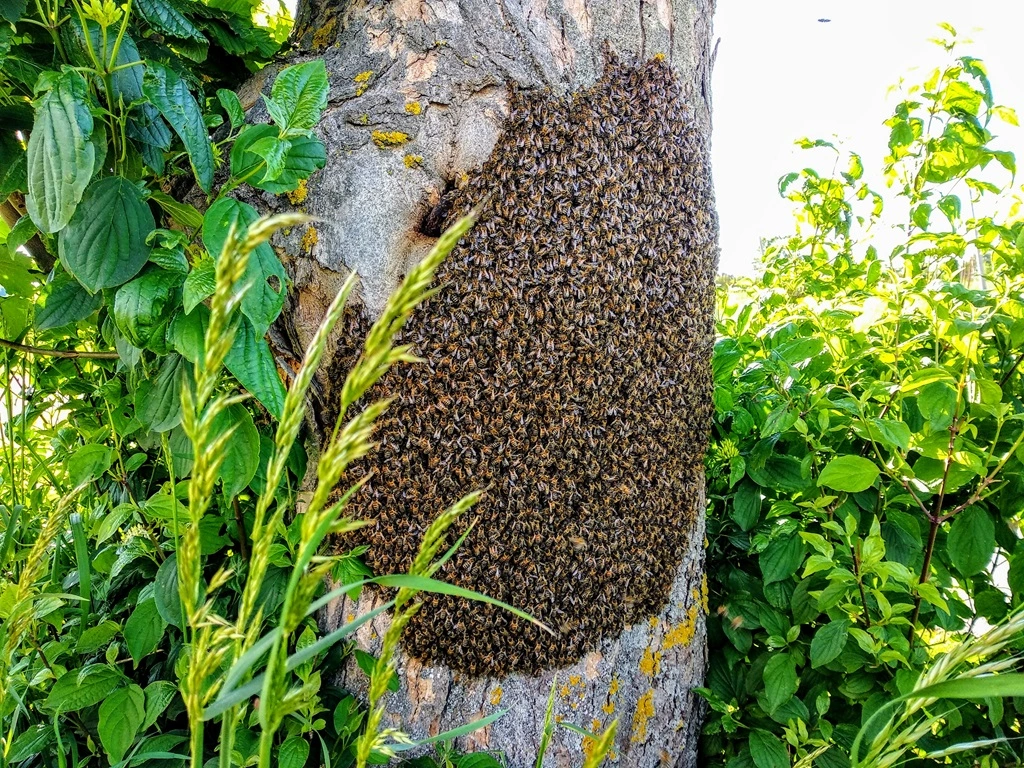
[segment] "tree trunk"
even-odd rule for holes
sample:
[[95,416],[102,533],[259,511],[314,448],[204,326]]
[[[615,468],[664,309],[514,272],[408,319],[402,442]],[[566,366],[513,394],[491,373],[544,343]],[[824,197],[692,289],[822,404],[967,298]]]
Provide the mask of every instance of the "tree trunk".
[[[556,625],[557,639],[543,639],[533,628],[451,601],[429,600],[409,633],[399,671],[402,686],[388,704],[394,725],[418,740],[506,708],[495,724],[459,740],[462,750],[501,750],[510,766],[529,766],[536,758],[546,701],[556,674],[556,718],[596,732],[619,719],[613,762],[621,766],[695,765],[701,709],[692,689],[702,683],[706,658],[702,460],[710,405],[710,359],[717,230],[708,166],[711,0],[403,0],[356,2],[310,0],[299,8],[290,61],[323,57],[331,80],[330,102],[318,130],[328,149],[328,165],[289,201],[322,220],[277,243],[293,283],[286,320],[295,345],[304,347],[344,277],[353,269],[362,277],[359,303],[324,370],[342,372],[367,321],[376,316],[408,267],[429,250],[444,223],[485,198],[491,210],[445,267],[444,289],[406,339],[427,362],[382,384],[397,414],[381,426],[381,456],[362,511],[390,532],[367,555],[377,572],[406,565],[426,521],[477,483],[490,487],[479,526],[442,576],[509,601]],[[580,766],[590,741],[559,727],[548,751],[547,765]],[[577,144],[627,148],[552,183],[581,151]],[[374,607],[381,596],[365,590],[357,604],[334,604],[322,619],[327,626]],[[498,398],[477,369],[511,362],[516,383]],[[558,288],[596,295],[596,317],[559,297]],[[471,401],[482,395],[485,413],[462,414],[436,381]],[[373,652],[386,623],[383,618],[359,631],[359,646]],[[478,425],[495,425],[511,435],[494,456]],[[339,682],[353,691],[364,692],[366,679],[353,663]],[[261,119],[255,94],[268,87],[273,68],[252,83],[252,119]],[[517,298],[488,308],[487,282]],[[521,409],[526,421],[521,445],[507,412]],[[463,355],[460,344],[490,339],[488,349]],[[560,375],[569,391],[536,388]],[[634,350],[646,328],[655,352]],[[479,428],[447,437],[465,417]],[[266,194],[258,202],[264,209],[289,205]],[[516,539],[529,524],[536,537],[530,547]],[[547,452],[571,446],[543,472]],[[518,154],[540,153],[525,172]],[[581,339],[595,339],[593,354],[580,352]],[[549,229],[564,239],[541,249]],[[376,481],[393,469],[395,489]],[[340,378],[329,374],[322,383],[329,394]],[[461,452],[471,458],[446,465],[448,454]],[[564,202],[550,190],[571,187]],[[539,498],[551,514],[537,517]],[[555,355],[548,368],[537,355]],[[504,314],[512,330],[502,338]]]

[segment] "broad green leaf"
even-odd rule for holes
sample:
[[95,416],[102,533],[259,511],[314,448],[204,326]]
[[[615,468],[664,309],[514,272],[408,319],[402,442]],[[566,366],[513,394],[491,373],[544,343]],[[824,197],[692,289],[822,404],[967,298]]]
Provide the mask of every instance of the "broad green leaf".
[[66,269],[91,293],[125,283],[139,273],[149,257],[151,248],[146,244],[146,238],[155,227],[155,221],[138,185],[122,177],[113,176],[100,179],[90,185],[69,224],[62,231],[59,238],[59,255]]
[[280,138],[276,136],[269,136],[255,142],[249,147],[249,151],[263,159],[266,168],[262,178],[262,182],[272,182],[277,180],[281,175],[284,169],[286,156],[291,146],[291,142],[287,139]]
[[120,626],[115,622],[108,620],[84,630],[75,647],[76,654],[89,655],[106,646],[120,630]]
[[205,306],[201,305],[188,315],[181,311],[175,315],[169,327],[169,340],[174,349],[193,365],[198,364],[205,352],[205,336],[209,322],[209,311]]
[[308,758],[310,749],[309,744],[303,736],[298,735],[287,738],[278,750],[278,759],[277,764],[278,768],[303,768]]
[[787,653],[774,654],[764,668],[763,676],[765,691],[769,712],[773,712],[786,702],[796,693],[798,686],[798,680],[796,670],[796,662],[793,656]]
[[817,668],[828,664],[838,657],[845,647],[850,625],[847,620],[840,619],[833,621],[817,630],[811,644],[810,653],[812,668]]
[[245,124],[245,113],[238,97],[233,91],[221,88],[216,91],[217,98],[227,114],[231,127],[236,130]]
[[202,228],[203,215],[192,205],[175,200],[161,190],[150,191],[150,199],[157,203],[173,220],[182,226],[194,229]]
[[256,472],[259,459],[259,434],[248,411],[241,404],[234,404],[220,413],[213,421],[213,434],[220,435],[230,428],[234,428],[219,475],[223,482],[225,496],[233,497],[246,488]]
[[151,59],[146,65],[143,87],[144,94],[149,98],[182,141],[188,153],[193,170],[200,187],[208,194],[212,189],[214,169],[213,149],[200,108],[187,86],[173,70]]
[[[263,243],[250,253],[248,265],[243,280],[251,285],[242,300],[242,313],[251,321],[257,337],[262,337],[280,313],[284,303],[286,288],[286,273],[270,243]],[[215,259],[219,257],[229,230],[233,223],[237,227],[239,236],[243,236],[246,229],[260,217],[257,211],[249,205],[230,198],[222,198],[207,210],[203,227],[203,239],[208,251]]]
[[52,725],[48,723],[42,723],[27,727],[16,736],[10,746],[9,752],[6,756],[8,764],[15,765],[41,753],[54,739],[54,731]]
[[796,573],[803,561],[805,550],[805,544],[796,533],[778,536],[773,539],[759,556],[759,564],[765,584],[786,579]]
[[56,710],[63,713],[77,711],[96,704],[104,700],[114,689],[123,678],[115,668],[104,664],[95,664],[82,668],[72,669],[62,675],[55,683],[45,701],[45,707],[50,710]]
[[821,472],[818,481],[818,485],[840,491],[855,493],[861,492],[872,486],[879,475],[879,471],[876,465],[868,459],[859,456],[848,455],[838,457],[830,461]]
[[157,719],[177,694],[177,688],[175,684],[166,680],[157,680],[145,687],[145,717],[140,729],[144,732],[155,723]]
[[76,71],[67,71],[59,76],[51,89],[39,100],[27,151],[28,194],[26,198],[26,210],[40,231],[51,234],[61,231],[70,222],[95,170],[96,150],[91,140],[93,120],[89,106],[86,82]]
[[239,325],[235,339],[225,361],[225,366],[246,390],[256,397],[272,416],[280,419],[285,397],[285,388],[278,373],[274,357],[266,340],[262,337],[257,338],[251,324],[244,319]]
[[757,523],[760,517],[761,497],[761,492],[759,487],[749,482],[743,482],[737,488],[733,496],[731,512],[731,517],[743,532],[751,530]]
[[195,40],[201,42],[206,42],[206,38],[199,29],[190,21],[168,0],[135,0],[134,7],[151,26],[168,35],[179,38]]
[[63,326],[84,319],[94,313],[102,305],[102,296],[98,294],[91,294],[83,288],[81,284],[63,274],[55,280],[42,308],[38,309],[35,314],[35,326],[37,330],[46,330]]
[[246,179],[247,183],[275,194],[282,194],[295,189],[300,181],[307,178],[326,164],[326,152],[323,143],[314,136],[295,136],[289,138],[289,146],[283,160],[283,166],[276,180],[264,180],[264,174],[257,170],[263,159],[249,148],[268,137],[274,137],[278,135],[273,126],[263,124],[248,126],[242,131],[232,148],[230,161],[233,176]]
[[965,576],[973,576],[983,571],[988,565],[995,551],[995,526],[989,514],[981,506],[971,506],[956,515],[951,526],[947,540],[947,551],[954,567]]
[[154,586],[154,600],[160,617],[169,624],[180,628],[182,619],[177,577],[176,554],[172,554],[159,566]]
[[956,388],[944,382],[935,382],[923,386],[917,398],[917,404],[921,414],[928,420],[933,432],[947,429],[952,422],[955,415],[958,401]]
[[757,768],[787,768],[791,765],[785,745],[780,738],[764,730],[756,729],[750,732],[748,738],[748,745],[751,757]]
[[180,355],[172,353],[164,357],[155,379],[142,381],[136,388],[134,400],[137,417],[146,428],[154,432],[165,432],[172,429],[180,423],[182,417],[181,388],[183,381],[189,381],[190,367]]
[[148,599],[139,603],[129,617],[125,625],[123,634],[127,647],[136,667],[143,658],[156,649],[164,633],[167,624],[160,614],[154,599]]
[[215,263],[212,258],[204,258],[195,264],[186,278],[183,287],[183,306],[185,312],[191,314],[194,308],[207,298],[214,293],[215,285]]
[[77,449],[74,455],[68,461],[69,478],[73,487],[103,475],[112,464],[113,454],[110,448],[104,445],[94,444],[87,444]]
[[150,264],[141,275],[119,288],[115,296],[113,311],[114,320],[123,336],[133,345],[140,348],[154,348],[157,352],[165,349],[165,334],[171,311],[177,302],[178,288],[182,281],[182,275]]
[[319,59],[288,67],[280,72],[274,82],[268,102],[268,108],[273,105],[271,114],[281,129],[312,129],[319,121],[322,111],[326,107],[329,87],[326,69],[323,61]]
[[126,687],[118,689],[103,701],[99,709],[98,731],[101,743],[112,764],[120,762],[132,745],[145,715],[145,696],[143,690],[134,683]]

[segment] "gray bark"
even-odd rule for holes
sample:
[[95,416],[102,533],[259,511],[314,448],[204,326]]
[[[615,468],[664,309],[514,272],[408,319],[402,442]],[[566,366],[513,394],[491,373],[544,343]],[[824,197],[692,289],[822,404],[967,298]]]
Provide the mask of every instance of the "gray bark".
[[[293,281],[288,316],[296,345],[304,347],[344,277],[353,269],[361,276],[360,300],[369,317],[378,312],[400,278],[430,247],[434,239],[419,232],[419,224],[442,196],[447,183],[481,166],[495,145],[508,110],[508,84],[569,95],[594,83],[603,67],[605,45],[640,62],[661,53],[672,66],[704,132],[710,134],[711,17],[715,0],[400,0],[365,2],[310,1],[300,9],[291,61],[323,57],[331,79],[330,104],[317,131],[328,147],[328,166],[310,180],[306,198],[292,196],[292,203],[322,220],[277,242]],[[557,675],[556,716],[586,729],[601,730],[618,717],[619,731],[613,764],[624,766],[695,765],[701,706],[691,689],[701,684],[707,657],[702,593],[704,524],[700,513],[665,609],[645,622],[632,625],[570,667],[531,677],[515,674],[500,679],[474,678],[405,658],[400,665],[401,690],[388,701],[391,724],[420,739],[505,708],[509,712],[495,724],[460,741],[460,748],[503,751],[510,766],[533,766],[552,677]],[[581,766],[585,746],[578,734],[559,728],[548,752],[547,765]],[[325,627],[373,607],[379,597],[366,591],[357,605],[336,604],[322,617]],[[374,652],[387,620],[383,618],[359,632],[359,646]],[[268,86],[273,67],[251,84],[252,119],[261,119],[255,95]],[[365,677],[352,665],[340,683],[362,694]],[[407,135],[400,146],[380,147],[373,131]],[[287,202],[263,195],[257,203],[263,208],[289,207]]]

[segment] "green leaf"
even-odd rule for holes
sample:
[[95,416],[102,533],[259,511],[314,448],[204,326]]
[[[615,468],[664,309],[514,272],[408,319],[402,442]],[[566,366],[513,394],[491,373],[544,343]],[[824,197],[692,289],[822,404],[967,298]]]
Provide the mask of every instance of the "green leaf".
[[[484,752],[475,752],[458,757],[455,761],[455,768],[502,768],[502,764],[491,755]],[[569,723],[559,723],[564,727],[568,727]]]
[[[355,658],[358,666],[369,678],[372,674],[378,658],[367,652],[360,649],[355,649]],[[393,670],[391,675],[388,680],[387,687],[388,690],[394,692],[398,691],[400,687],[400,681],[396,672]]]
[[851,493],[857,493],[863,491],[872,486],[879,475],[879,470],[873,462],[860,456],[846,455],[831,460],[821,472],[818,481],[818,486]]
[[774,735],[764,730],[757,729],[751,731],[748,737],[748,745],[751,757],[758,768],[789,768],[790,762],[787,751],[782,741]]
[[203,215],[192,205],[177,201],[161,191],[150,191],[150,199],[157,203],[173,220],[182,226],[192,229],[200,229],[203,222]]
[[44,306],[35,312],[35,328],[40,331],[63,326],[84,319],[94,313],[102,305],[102,296],[98,294],[94,295],[85,290],[77,281],[63,274],[54,280]]
[[144,94],[149,98],[182,141],[188,153],[194,173],[201,189],[208,194],[213,187],[214,163],[212,144],[199,106],[186,85],[170,68],[151,60],[147,63],[143,84]]
[[123,634],[127,647],[136,667],[143,658],[156,649],[164,633],[167,623],[160,615],[155,599],[148,599],[139,603],[126,622]]
[[849,621],[840,619],[833,621],[817,630],[811,644],[810,653],[812,668],[817,668],[828,664],[838,657],[845,647],[849,631]]
[[152,27],[170,36],[202,42],[208,42],[201,31],[167,0],[136,0],[133,6]]
[[[286,273],[270,243],[263,243],[251,253],[243,280],[251,285],[242,300],[242,313],[251,321],[257,337],[262,337],[280,313],[285,299],[286,283]],[[259,217],[257,211],[250,206],[230,198],[221,198],[206,212],[203,229],[203,240],[208,251],[215,259],[219,257],[231,225],[236,225],[240,238]]]
[[225,458],[221,466],[219,476],[222,480],[225,496],[233,497],[246,488],[256,472],[259,459],[259,435],[249,412],[240,404],[234,404],[218,414],[213,423],[213,434],[218,436],[234,426],[234,429]]
[[155,347],[158,352],[165,348],[165,334],[171,311],[177,303],[177,289],[183,280],[180,274],[150,265],[136,278],[121,287],[115,295],[113,314],[118,329],[129,342],[139,348]]
[[326,107],[329,87],[326,69],[323,61],[319,59],[283,69],[274,82],[268,102],[268,108],[273,104],[272,116],[281,129],[312,129],[319,121],[322,111]]
[[951,526],[947,540],[947,550],[953,566],[964,576],[973,576],[983,571],[989,564],[996,548],[995,527],[991,517],[981,506],[971,506],[956,515]]
[[141,688],[133,683],[126,687],[118,689],[103,701],[99,709],[98,731],[101,743],[111,762],[116,764],[122,760],[134,741],[145,714],[145,695]]
[[195,264],[185,280],[183,288],[183,306],[186,313],[191,314],[194,308],[207,298],[213,294],[215,287],[215,261],[211,258],[204,258]]
[[238,97],[233,91],[221,88],[217,90],[216,95],[221,105],[224,109],[230,122],[232,129],[236,130],[245,124],[245,112]]
[[138,274],[148,259],[151,250],[145,239],[155,227],[155,221],[138,185],[122,177],[115,176],[100,179],[89,186],[68,226],[64,228],[59,237],[59,256],[66,269],[91,293],[123,284]]
[[53,727],[48,723],[41,723],[24,729],[14,739],[10,746],[10,752],[5,756],[9,765],[14,765],[39,754],[53,741],[54,735]]
[[770,714],[788,701],[796,693],[798,686],[795,658],[791,654],[782,653],[773,655],[764,668],[763,677],[765,688],[765,692]]
[[98,478],[103,475],[112,464],[113,454],[109,447],[97,444],[89,444],[79,448],[68,462],[69,478],[73,486]]
[[803,541],[797,533],[778,536],[771,540],[765,549],[759,556],[759,564],[765,584],[784,580],[795,574],[803,561],[805,550],[805,546]]
[[947,429],[952,423],[956,411],[958,399],[956,388],[944,382],[935,382],[923,386],[917,398],[917,404],[921,413],[928,421],[933,431],[939,431]]
[[103,664],[95,664],[85,667],[71,670],[63,674],[55,683],[45,701],[45,708],[65,713],[77,711],[96,704],[105,699],[114,689],[123,678],[114,667]]
[[249,392],[276,418],[280,418],[285,398],[285,389],[278,373],[274,357],[266,340],[262,337],[257,338],[251,324],[244,319],[239,325],[233,345],[225,359],[225,366],[244,388]]
[[27,7],[27,0],[2,0],[0,3],[0,18],[12,25],[17,25],[25,11]]
[[164,680],[157,680],[147,686],[145,690],[145,717],[140,729],[144,732],[155,723],[157,719],[177,694],[177,688],[174,683]]
[[159,567],[154,585],[154,599],[160,617],[169,624],[181,628],[181,609],[177,577],[176,554],[171,554]]
[[308,758],[310,750],[309,743],[301,736],[297,735],[289,738],[279,747],[277,764],[278,768],[303,768]]
[[291,142],[287,139],[280,138],[276,136],[269,136],[256,141],[249,147],[249,151],[263,159],[267,167],[262,178],[262,182],[272,182],[278,179],[284,171],[286,156],[291,147]]
[[283,160],[283,168],[275,180],[264,180],[256,169],[263,159],[249,148],[258,142],[269,137],[275,137],[279,134],[273,126],[262,124],[245,127],[232,147],[230,159],[232,175],[237,178],[244,178],[251,185],[275,194],[282,194],[295,189],[300,181],[307,178],[318,169],[323,168],[326,162],[326,152],[323,143],[314,136],[295,136],[289,138],[289,146]]
[[169,329],[169,339],[174,349],[193,365],[198,364],[205,353],[205,336],[209,322],[209,311],[205,306],[201,305],[190,314],[180,312],[174,316]]
[[115,622],[107,620],[89,628],[84,631],[75,646],[75,652],[82,655],[89,655],[106,646],[120,630],[120,626]]
[[44,95],[38,104],[27,150],[28,193],[26,197],[27,212],[40,231],[51,234],[61,231],[70,222],[95,170],[97,150],[91,140],[93,120],[89,105],[85,80],[76,71],[66,71],[58,77],[51,90]]
[[743,482],[737,488],[732,501],[731,517],[743,532],[751,530],[757,523],[760,517],[761,499],[761,492],[759,487],[749,482]]
[[190,373],[188,364],[180,355],[172,353],[163,358],[156,379],[141,381],[136,389],[134,400],[136,415],[145,427],[154,432],[165,432],[172,429],[180,423],[182,417],[181,392],[183,377]]

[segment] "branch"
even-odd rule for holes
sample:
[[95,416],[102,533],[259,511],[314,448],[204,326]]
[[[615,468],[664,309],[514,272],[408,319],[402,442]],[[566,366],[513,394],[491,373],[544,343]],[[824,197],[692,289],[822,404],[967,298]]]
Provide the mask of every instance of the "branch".
[[113,351],[109,352],[95,352],[72,350],[62,350],[24,345],[0,338],[0,346],[29,354],[62,358],[85,359],[97,359],[112,360],[119,359],[119,354]]

